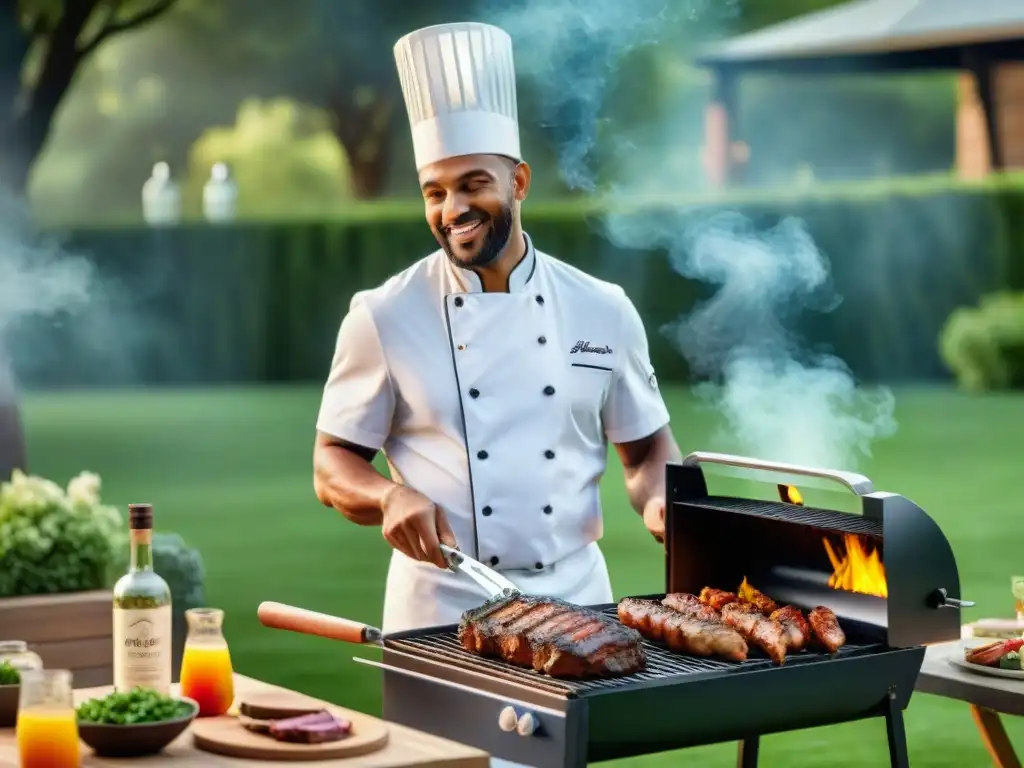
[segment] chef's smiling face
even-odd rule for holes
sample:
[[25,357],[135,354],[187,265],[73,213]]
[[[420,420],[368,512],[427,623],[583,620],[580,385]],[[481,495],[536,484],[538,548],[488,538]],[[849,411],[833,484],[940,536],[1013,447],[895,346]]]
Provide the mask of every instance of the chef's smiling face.
[[485,267],[493,263],[502,253],[514,229],[518,229],[518,204],[525,196],[529,183],[529,167],[524,163],[517,164],[511,159],[495,155],[471,155],[443,160],[426,167],[420,173],[421,188],[424,198],[427,221],[440,245],[455,264],[463,268]]

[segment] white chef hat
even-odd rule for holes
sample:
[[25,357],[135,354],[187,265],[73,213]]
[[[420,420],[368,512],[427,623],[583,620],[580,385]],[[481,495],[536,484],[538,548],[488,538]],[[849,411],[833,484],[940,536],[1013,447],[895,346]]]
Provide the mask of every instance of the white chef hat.
[[472,154],[500,154],[519,160],[520,154],[515,75],[511,37],[498,27],[482,23],[466,22],[431,26],[407,34],[396,43],[394,52],[411,128],[417,169],[446,158]]

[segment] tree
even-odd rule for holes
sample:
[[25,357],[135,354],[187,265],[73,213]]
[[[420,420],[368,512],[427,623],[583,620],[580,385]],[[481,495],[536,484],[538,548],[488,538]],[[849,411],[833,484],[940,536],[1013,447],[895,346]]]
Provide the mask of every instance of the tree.
[[323,110],[284,99],[262,101],[248,98],[240,105],[234,126],[210,127],[191,147],[188,178],[183,203],[187,209],[193,201],[198,204],[211,168],[216,162],[228,162],[239,189],[238,214],[245,217],[311,213],[315,214],[340,209],[351,195],[347,157],[330,129],[330,119]]
[[139,27],[160,16],[172,7],[177,0],[0,0],[0,183],[20,194],[25,192],[33,165],[48,139],[52,122],[82,63],[104,42],[114,36]]
[[174,23],[194,54],[234,73],[245,73],[245,79],[253,85],[248,95],[267,99],[286,97],[326,110],[332,117],[332,130],[347,154],[353,192],[359,198],[375,198],[385,193],[393,157],[394,139],[405,124],[406,117],[392,50],[398,37],[421,26],[472,18],[472,8],[455,0],[417,3],[400,0],[297,0],[257,3],[252,0],[220,0],[216,3],[183,0],[181,13],[175,13]]

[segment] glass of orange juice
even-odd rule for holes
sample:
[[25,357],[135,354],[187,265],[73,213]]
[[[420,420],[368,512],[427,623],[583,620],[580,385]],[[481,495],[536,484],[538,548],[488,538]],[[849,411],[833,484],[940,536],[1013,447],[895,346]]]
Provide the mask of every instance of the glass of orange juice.
[[234,698],[233,670],[228,646],[223,634],[224,611],[216,608],[193,608],[185,612],[188,628],[180,674],[180,691],[182,696],[192,699],[199,704],[199,717],[216,716],[226,713],[231,706]]
[[81,761],[76,715],[73,698],[72,672],[65,670],[51,670],[23,671],[21,675],[19,706],[16,729],[21,768],[79,768]]

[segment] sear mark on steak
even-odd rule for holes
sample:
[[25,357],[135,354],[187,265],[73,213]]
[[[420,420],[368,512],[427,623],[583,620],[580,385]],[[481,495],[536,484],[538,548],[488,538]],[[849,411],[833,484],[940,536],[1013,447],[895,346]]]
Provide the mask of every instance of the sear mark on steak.
[[[724,625],[718,617],[692,614],[669,607],[667,597],[663,604],[652,601],[627,597],[619,602],[617,611],[620,620],[623,624],[636,630],[646,638],[664,643],[671,651],[705,657],[716,656],[733,661],[743,661],[747,659],[748,647],[743,637],[733,629]],[[698,608],[711,610],[707,606],[701,605],[694,596],[689,595],[696,603]],[[685,605],[684,601],[678,600],[679,605]],[[670,597],[686,597],[678,594]]]
[[337,718],[326,710],[315,713],[285,719],[270,721],[268,725],[268,733],[277,740],[286,742],[312,744],[338,741],[351,734],[351,725],[349,721]]
[[838,621],[836,614],[829,608],[819,605],[808,613],[808,622],[814,635],[814,639],[831,654],[835,654],[846,642],[846,637]]
[[630,675],[644,668],[646,660],[639,633],[595,611],[552,598],[536,596],[515,595],[495,598],[463,614],[458,631],[458,639],[465,650],[484,656],[499,658],[511,664],[532,669],[559,678],[614,677]]

